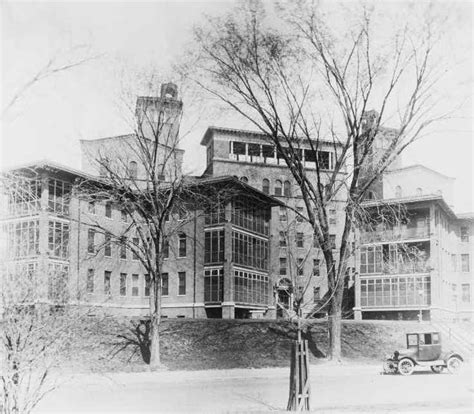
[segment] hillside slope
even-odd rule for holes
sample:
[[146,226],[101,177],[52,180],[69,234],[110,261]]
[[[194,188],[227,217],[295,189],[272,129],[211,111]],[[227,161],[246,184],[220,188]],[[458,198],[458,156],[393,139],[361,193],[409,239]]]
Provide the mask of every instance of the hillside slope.
[[[289,365],[291,343],[296,337],[294,326],[287,322],[279,321],[245,320],[179,320],[165,320],[162,324],[161,350],[162,362],[167,369],[174,370],[184,369],[188,370],[209,369],[273,367]],[[80,336],[68,359],[68,365],[76,371],[140,371],[146,369],[137,347],[131,344],[120,351],[126,342],[119,335],[132,336],[127,332],[130,325],[129,321],[107,318],[100,320],[91,320],[89,325],[81,329]],[[400,347],[405,347],[405,333],[432,329],[428,323],[384,321],[344,321],[342,333],[342,344],[343,358],[353,360],[382,361],[385,355]],[[326,356],[328,347],[327,322],[314,322],[310,327],[307,337],[312,354],[310,362],[315,363]]]

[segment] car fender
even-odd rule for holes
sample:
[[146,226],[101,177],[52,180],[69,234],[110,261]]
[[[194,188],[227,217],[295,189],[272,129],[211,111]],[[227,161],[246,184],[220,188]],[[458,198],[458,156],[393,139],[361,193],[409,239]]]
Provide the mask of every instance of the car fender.
[[463,363],[464,361],[464,360],[462,356],[460,354],[453,351],[443,352],[442,358],[446,363],[448,359],[452,357],[456,357],[460,359]]

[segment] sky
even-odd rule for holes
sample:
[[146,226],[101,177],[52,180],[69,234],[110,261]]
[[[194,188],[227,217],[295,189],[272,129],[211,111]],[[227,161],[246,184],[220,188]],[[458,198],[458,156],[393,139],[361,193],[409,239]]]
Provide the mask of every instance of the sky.
[[[169,68],[191,42],[193,25],[202,23],[205,14],[220,14],[230,9],[234,2],[222,0],[210,2],[199,1],[97,2],[91,1],[33,2],[2,1],[1,6],[1,100],[2,116],[1,158],[2,168],[47,159],[76,168],[80,168],[79,140],[125,134],[132,131],[132,126],[124,114],[123,99],[125,90],[131,96],[145,93],[147,88],[140,74],[154,72],[159,83],[167,76],[171,76]],[[462,22],[448,33],[447,56],[453,56],[453,63],[446,81],[455,97],[462,95],[459,111],[430,134],[412,145],[403,155],[403,165],[419,163],[456,179],[454,207],[457,212],[474,211],[473,203],[472,64],[472,4],[468,2],[443,1],[443,6],[458,8],[463,16]],[[190,127],[181,145],[185,151],[185,167],[188,172],[199,174],[204,170],[205,152],[199,143],[208,125],[231,126],[226,118],[206,109],[198,121],[188,122]],[[44,79],[23,90],[24,86],[52,59],[53,65],[62,65],[85,58],[94,57],[78,66]],[[22,91],[18,100],[5,111],[12,98],[18,91]],[[405,3],[391,1],[390,6]],[[183,96],[186,120],[186,100]]]

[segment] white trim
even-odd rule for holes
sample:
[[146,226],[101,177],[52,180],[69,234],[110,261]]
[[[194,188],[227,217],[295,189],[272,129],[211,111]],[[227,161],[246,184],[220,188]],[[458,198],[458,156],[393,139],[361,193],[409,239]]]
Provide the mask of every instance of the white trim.
[[233,265],[233,270],[237,270],[242,271],[249,273],[253,273],[258,274],[264,276],[270,277],[269,272],[266,273],[261,271],[245,268],[235,265]]
[[232,230],[237,232],[251,236],[268,242],[270,238],[270,234],[267,236],[262,236],[261,233],[252,233],[251,231],[245,230],[237,224],[233,223],[231,223],[232,227]]

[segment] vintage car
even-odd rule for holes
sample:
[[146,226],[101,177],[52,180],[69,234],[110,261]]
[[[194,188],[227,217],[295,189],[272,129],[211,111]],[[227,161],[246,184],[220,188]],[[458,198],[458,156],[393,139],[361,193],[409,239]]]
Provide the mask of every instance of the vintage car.
[[390,356],[388,356],[384,364],[384,373],[388,373],[392,374],[399,373],[405,376],[412,374],[416,366],[423,367],[430,367],[434,373],[441,373],[445,368],[451,373],[456,373],[461,367],[463,363],[463,359],[460,354],[452,351],[443,351],[441,344],[441,334],[438,332],[430,332],[426,333],[406,333],[407,349],[397,350]]

